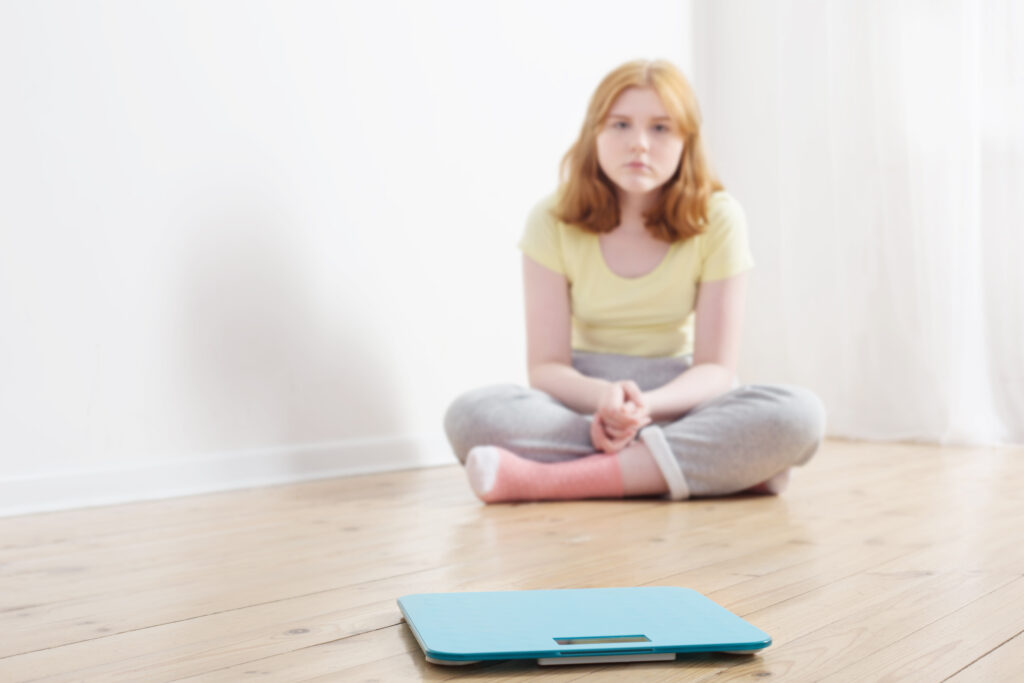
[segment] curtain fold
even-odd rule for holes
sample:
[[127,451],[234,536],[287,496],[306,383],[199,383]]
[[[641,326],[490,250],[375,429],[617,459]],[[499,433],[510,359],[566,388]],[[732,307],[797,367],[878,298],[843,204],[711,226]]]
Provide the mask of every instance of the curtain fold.
[[752,275],[742,372],[746,381],[783,381],[809,386],[821,395],[829,410],[830,433],[837,436],[960,444],[1024,444],[1024,62],[1024,2],[813,2],[706,2],[695,4],[695,84],[701,99],[712,159],[728,189],[746,206],[757,267]]

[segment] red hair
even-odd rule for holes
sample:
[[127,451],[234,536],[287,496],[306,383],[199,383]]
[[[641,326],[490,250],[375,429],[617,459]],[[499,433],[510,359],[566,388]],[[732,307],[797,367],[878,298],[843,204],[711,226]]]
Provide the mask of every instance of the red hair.
[[599,167],[595,139],[603,127],[611,107],[624,90],[631,87],[653,88],[684,138],[684,146],[679,166],[674,175],[662,186],[656,204],[644,214],[645,226],[652,235],[666,242],[682,241],[703,232],[707,217],[708,199],[713,192],[724,189],[721,182],[715,177],[706,158],[700,131],[700,114],[696,98],[687,80],[675,66],[664,60],[639,60],[626,63],[609,73],[601,82],[592,96],[580,134],[561,162],[561,184],[554,213],[559,220],[595,233],[610,232],[619,225],[621,218],[615,185]]

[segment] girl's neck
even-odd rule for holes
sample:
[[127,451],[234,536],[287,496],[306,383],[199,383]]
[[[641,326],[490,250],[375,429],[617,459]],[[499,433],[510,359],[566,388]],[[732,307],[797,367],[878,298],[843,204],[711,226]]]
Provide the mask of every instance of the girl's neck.
[[657,189],[643,195],[630,194],[619,190],[618,195],[620,218],[619,228],[627,232],[645,232],[643,213],[653,206],[658,196]]

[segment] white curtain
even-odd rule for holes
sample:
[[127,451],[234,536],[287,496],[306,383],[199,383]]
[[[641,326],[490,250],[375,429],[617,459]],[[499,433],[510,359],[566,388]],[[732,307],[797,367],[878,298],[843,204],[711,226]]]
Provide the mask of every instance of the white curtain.
[[771,3],[709,0],[694,3],[695,83],[702,104],[711,158],[728,188],[746,206],[757,267],[752,275],[742,372],[744,381],[786,381],[811,387],[826,401],[831,435],[856,438],[924,441],[948,444],[1024,444],[1024,1],[823,2],[816,0]]

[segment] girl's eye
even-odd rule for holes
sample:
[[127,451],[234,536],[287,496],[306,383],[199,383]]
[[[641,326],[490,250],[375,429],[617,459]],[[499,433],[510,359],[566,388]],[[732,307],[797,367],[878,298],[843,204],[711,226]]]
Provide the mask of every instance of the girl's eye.
[[[624,130],[630,127],[629,121],[617,120],[610,124],[612,128],[617,129]],[[670,126],[663,124],[656,124],[653,128],[654,132],[663,133],[670,132],[671,130]]]

